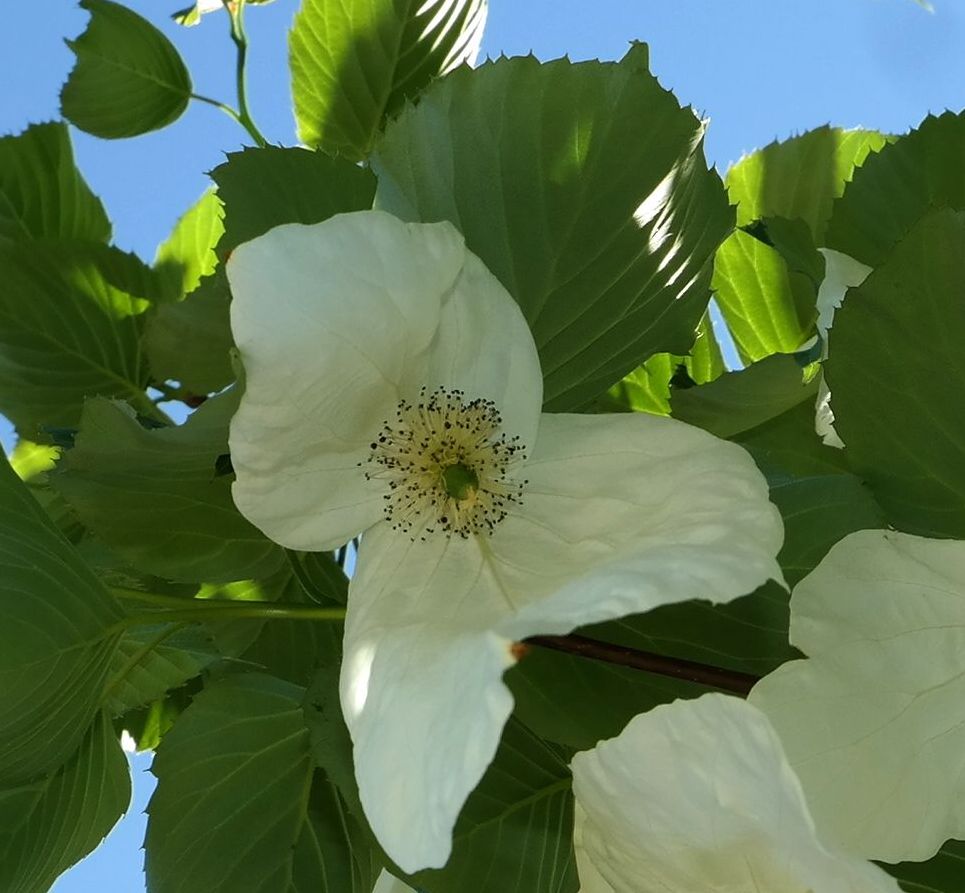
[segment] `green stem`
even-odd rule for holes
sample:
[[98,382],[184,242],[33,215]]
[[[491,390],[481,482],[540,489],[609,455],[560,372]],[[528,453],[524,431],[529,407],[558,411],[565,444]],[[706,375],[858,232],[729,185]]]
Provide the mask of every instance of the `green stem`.
[[238,121],[248,132],[258,146],[263,148],[268,145],[267,141],[256,126],[250,114],[247,98],[246,79],[246,62],[248,43],[244,25],[244,14],[245,0],[238,0],[232,5],[227,5],[231,21],[231,36],[237,48],[236,81],[238,100]]
[[206,103],[219,109],[226,114],[243,127],[247,128],[241,117],[240,113],[232,107],[218,100],[196,93],[191,93],[190,98],[200,102]]
[[133,614],[118,622],[118,628],[161,622],[193,622],[203,620],[227,620],[245,618],[266,620],[273,619],[319,621],[342,621],[345,616],[345,608],[327,608],[259,601],[210,600],[168,596],[120,587],[111,587],[112,592],[120,598],[139,602],[160,609],[140,614]]
[[131,406],[141,415],[155,420],[167,426],[175,425],[173,420],[162,410],[156,405],[146,393],[132,389],[129,394],[127,399]]

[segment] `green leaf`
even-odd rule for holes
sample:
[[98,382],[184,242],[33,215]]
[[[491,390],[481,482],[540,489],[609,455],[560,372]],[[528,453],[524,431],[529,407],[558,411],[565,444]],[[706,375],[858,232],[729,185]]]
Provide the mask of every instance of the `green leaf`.
[[[316,223],[338,213],[371,208],[376,182],[371,172],[349,162],[304,149],[271,147],[228,154],[228,161],[215,169],[211,175],[219,187],[217,195],[202,213],[203,240],[194,244],[208,248],[221,223],[214,220],[213,202],[224,203],[224,231],[217,246],[219,255],[226,257],[240,243],[255,238],[275,226],[286,223]],[[160,305],[147,324],[145,348],[155,380],[178,382],[191,393],[206,394],[222,389],[236,379],[230,355],[233,344],[229,320],[230,293],[223,265],[210,275],[211,255],[206,253],[201,282],[182,302]]]
[[175,381],[191,393],[203,395],[219,391],[236,379],[231,359],[233,344],[229,319],[230,293],[223,267],[219,267],[213,275],[208,276],[182,301],[160,304],[147,320],[143,344],[154,380],[160,382]]
[[728,170],[725,180],[731,201],[737,204],[737,225],[742,226],[765,217],[799,218],[806,222],[818,245],[822,244],[834,199],[842,194],[848,182],[870,154],[881,150],[890,139],[878,132],[863,130],[845,130],[823,126],[782,142],[775,142],[743,158]]
[[709,313],[705,314],[697,328],[695,343],[689,356],[678,356],[666,353],[656,354],[609,389],[604,397],[597,401],[594,408],[604,412],[621,411],[647,412],[659,415],[670,415],[671,385],[679,383],[682,378],[688,386],[709,382],[723,374],[725,370],[721,349],[713,331]]
[[75,165],[67,126],[62,123],[33,124],[19,135],[0,138],[0,236],[13,239],[60,239],[105,242],[111,237],[111,226],[102,204],[89,188]]
[[414,98],[432,79],[476,58],[487,16],[487,0],[328,0],[304,0],[290,32],[290,61],[294,105],[300,141],[358,161],[367,155],[387,117],[397,112],[406,99]]
[[925,862],[908,862],[895,865],[881,864],[883,869],[899,880],[901,888],[909,893],[960,893],[963,868],[965,864],[965,842],[950,840],[941,849],[936,856]]
[[264,674],[226,676],[199,695],[161,742],[152,769],[159,783],[149,805],[145,865],[149,887],[156,893],[190,890],[308,893],[370,893],[375,880],[375,867],[360,829],[346,810],[333,786],[314,768],[302,704],[303,689]]
[[946,113],[938,117],[928,116],[919,127],[871,156],[856,174],[842,197],[835,202],[827,233],[827,245],[873,267],[885,261],[894,247],[930,208],[951,208],[965,211],[965,183],[961,176],[961,159],[965,153],[965,114]]
[[310,553],[288,552],[291,568],[304,593],[311,601],[324,605],[345,605],[347,600],[348,580],[344,571],[335,561],[330,553]]
[[107,545],[141,571],[184,582],[219,582],[268,576],[285,564],[284,551],[251,525],[236,509],[230,495],[232,477],[215,475],[217,456],[228,452],[227,425],[237,405],[238,394],[234,391],[204,403],[182,426],[145,429],[124,405],[96,399],[86,403],[75,447],[64,454],[63,468],[54,481],[85,525]]
[[755,427],[740,432],[732,437],[750,452],[758,466],[770,481],[786,479],[795,476],[812,476],[834,474],[850,470],[844,451],[824,445],[815,430],[815,409],[812,400],[806,400]]
[[[5,284],[0,293],[0,411],[13,421],[22,435],[34,440],[42,426],[76,427],[85,397],[97,394],[127,398],[140,407],[147,401],[142,388],[147,384],[147,373],[139,347],[142,313],[148,305],[147,300],[112,283],[126,278],[132,286],[132,265],[140,265],[136,258],[106,246],[75,243],[29,244],[0,241],[0,279]],[[149,291],[147,278],[140,284]]]
[[339,213],[371,208],[375,190],[375,179],[371,171],[342,159],[299,148],[250,148],[228,155],[228,160],[210,173],[218,187],[218,195],[225,207],[225,232],[218,251],[228,252],[239,244],[259,236],[277,225],[287,223],[315,224]]
[[838,430],[853,468],[866,478],[892,526],[922,536],[965,538],[965,414],[962,409],[962,395],[965,391],[965,302],[961,299],[965,291],[965,215],[948,209],[927,213],[858,289],[852,290],[835,317],[825,369]]
[[773,354],[794,352],[812,336],[817,313],[815,307],[816,287],[806,275],[789,269],[787,263],[776,248],[742,230],[736,230],[721,246],[716,254],[712,284],[716,299],[742,359],[746,362],[755,362]]
[[853,475],[844,473],[825,475],[787,481],[771,488],[771,499],[780,509],[785,525],[785,542],[778,557],[788,585],[793,587],[817,566],[833,545],[848,534],[858,530],[887,527],[882,510],[861,480]]
[[62,114],[80,129],[103,138],[131,137],[165,127],[177,119],[186,108],[192,91],[190,76],[178,52],[168,39],[149,22],[128,8],[108,0],[80,0],[80,6],[93,14],[87,28],[77,39],[65,41],[76,55],[77,61],[61,93]]
[[169,691],[179,687],[219,660],[221,656],[201,627],[193,626],[185,628],[172,624],[137,626],[127,632],[120,643],[111,668],[110,678],[105,691],[106,703],[112,715],[117,716],[160,699]]
[[[343,625],[337,622],[312,623],[301,620],[275,620],[264,625],[256,639],[240,656],[242,660],[272,675],[301,686],[309,686],[322,666],[338,666],[340,662]],[[286,583],[279,600],[288,603],[310,603],[309,597],[304,591],[297,577],[293,576]],[[346,588],[347,581],[342,573]]]
[[218,262],[214,249],[224,232],[222,204],[214,190],[208,190],[178,221],[169,238],[159,246],[154,262],[154,268],[163,279],[165,296],[171,301],[179,301],[197,288],[202,279],[214,272]]
[[646,47],[638,43],[620,63],[554,61],[543,65],[533,57],[506,59],[455,72],[432,85],[420,99],[390,124],[372,162],[379,177],[378,206],[407,220],[451,220],[464,235],[468,244],[518,301],[532,329],[543,367],[546,408],[556,411],[582,407],[655,353],[687,354],[707,303],[711,256],[729,230],[733,217],[719,179],[703,160],[701,123],[648,73]]
[[407,881],[427,893],[558,893],[576,893],[579,886],[572,849],[573,804],[567,754],[537,737],[520,723],[510,719],[492,764],[464,807],[453,834],[453,855],[442,870],[421,872]]
[[0,460],[0,616],[4,617],[0,630],[0,785],[21,784],[57,769],[74,752],[99,707],[109,665],[120,635],[115,626],[123,612],[55,527],[2,456]]
[[0,790],[0,888],[7,893],[35,893],[49,889],[58,875],[92,851],[108,833],[128,806],[130,799],[130,774],[127,761],[105,715],[100,715],[87,731],[78,750],[61,769],[45,777],[18,787]]
[[813,401],[817,391],[817,379],[805,380],[806,369],[795,355],[780,354],[768,357],[742,370],[726,373],[713,381],[701,386],[674,391],[672,398],[673,417],[703,428],[720,437],[728,438],[756,427],[805,401]]

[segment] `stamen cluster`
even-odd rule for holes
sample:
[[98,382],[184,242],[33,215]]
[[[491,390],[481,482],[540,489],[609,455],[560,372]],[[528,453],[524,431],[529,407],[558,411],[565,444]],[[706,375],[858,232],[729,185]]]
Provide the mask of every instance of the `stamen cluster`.
[[[393,528],[423,541],[437,531],[466,538],[472,534],[491,534],[507,514],[508,506],[520,503],[524,482],[508,479],[514,465],[526,458],[519,436],[509,437],[501,432],[502,418],[493,401],[476,398],[468,401],[464,391],[439,387],[431,392],[423,388],[416,403],[401,400],[394,418],[386,422],[370,446],[371,452],[365,464],[376,466],[366,472],[366,478],[385,480],[390,490],[386,493],[384,515]],[[475,478],[473,486],[461,488],[459,499],[446,486],[446,470],[456,466]]]

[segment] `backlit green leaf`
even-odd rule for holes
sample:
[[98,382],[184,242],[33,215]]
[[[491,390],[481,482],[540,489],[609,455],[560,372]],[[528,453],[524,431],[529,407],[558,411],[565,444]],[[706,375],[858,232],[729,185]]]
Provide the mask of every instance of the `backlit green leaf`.
[[474,59],[481,41],[489,0],[304,0],[290,33],[290,61],[295,112],[301,142],[357,160],[367,155],[387,116],[396,113],[406,98],[413,98],[434,78]]
[[889,138],[877,132],[864,130],[846,130],[823,126],[781,142],[775,142],[743,158],[728,170],[725,180],[731,201],[737,204],[737,224],[742,226],[765,217],[799,218],[807,223],[818,245],[823,245],[823,237],[834,199],[841,195],[857,168],[873,153],[885,146]]
[[178,52],[168,39],[149,22],[125,6],[106,0],[80,0],[81,7],[91,12],[91,19],[85,32],[67,43],[77,56],[77,62],[60,96],[63,115],[83,131],[105,138],[131,137],[164,127],[178,118],[187,106],[192,90],[189,74]]
[[0,236],[15,239],[73,239],[95,241],[108,241],[112,227],[101,203],[93,194],[75,166],[67,126],[62,123],[34,124],[18,135],[0,138]]
[[178,221],[169,238],[159,246],[154,262],[154,268],[163,279],[166,297],[177,302],[197,287],[202,278],[213,273],[218,262],[214,249],[224,232],[222,204],[214,190],[208,190]]
[[146,269],[133,257],[106,246],[75,243],[26,244],[0,241],[0,386],[0,411],[13,421],[22,435],[36,440],[42,426],[76,426],[84,399],[93,395],[117,396],[143,406],[147,372],[139,346],[141,315],[148,305],[144,292],[150,291],[149,271],[138,278],[136,268]]

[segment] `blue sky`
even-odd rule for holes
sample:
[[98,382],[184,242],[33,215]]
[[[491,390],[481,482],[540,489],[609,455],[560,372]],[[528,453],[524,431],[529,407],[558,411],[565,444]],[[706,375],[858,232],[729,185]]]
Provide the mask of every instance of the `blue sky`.
[[[934,0],[935,14],[927,14],[911,0],[592,0],[492,0],[484,51],[490,55],[533,52],[538,58],[619,59],[632,39],[650,43],[653,72],[683,101],[711,119],[707,142],[708,158],[722,170],[748,150],[824,123],[871,127],[898,133],[914,125],[927,113],[965,105],[965,6],[958,0]],[[204,173],[244,143],[244,133],[218,110],[198,104],[168,130],[126,141],[108,142],[76,133],[77,162],[115,220],[115,242],[149,259],[178,217],[208,185]],[[58,93],[73,61],[62,39],[82,32],[87,14],[66,0],[8,3],[0,36],[0,133],[18,132],[29,123],[58,117]],[[295,143],[285,62],[286,36],[297,0],[277,0],[273,4],[249,10],[251,109],[262,130],[273,143]],[[139,848],[143,835],[143,809],[150,791],[144,758],[135,763],[136,798],[131,813],[106,846],[57,882],[56,893],[135,893],[142,889]],[[192,30],[169,24],[166,15],[188,0],[131,0],[127,3],[170,34],[188,62],[197,92],[233,103],[233,53],[220,13]],[[9,431],[0,422],[0,436],[9,446]]]

